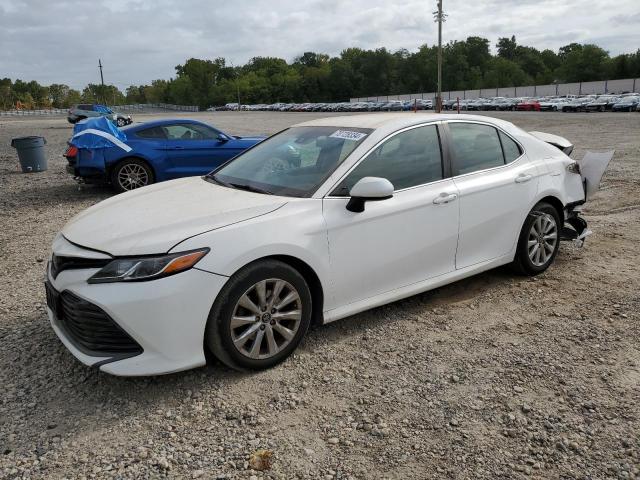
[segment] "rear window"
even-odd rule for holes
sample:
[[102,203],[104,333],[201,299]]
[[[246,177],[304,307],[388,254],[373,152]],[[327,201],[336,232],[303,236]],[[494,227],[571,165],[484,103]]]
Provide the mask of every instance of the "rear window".
[[82,104],[77,106],[78,109],[88,111],[93,111],[93,105],[87,104]]

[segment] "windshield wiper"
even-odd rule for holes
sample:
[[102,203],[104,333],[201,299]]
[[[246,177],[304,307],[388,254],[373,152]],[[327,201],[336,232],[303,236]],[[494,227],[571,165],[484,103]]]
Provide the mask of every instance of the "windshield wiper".
[[226,187],[230,187],[230,184],[229,184],[218,179],[215,175],[209,174],[202,177],[207,181],[212,182]]
[[273,192],[268,191],[263,189],[246,184],[242,184],[236,183],[225,182],[217,178],[216,175],[207,175],[203,178],[208,181],[213,182],[226,187],[231,188],[254,192],[264,194],[273,195]]
[[269,191],[246,184],[230,183],[226,184],[237,189],[249,191],[264,194],[273,195],[273,193]]

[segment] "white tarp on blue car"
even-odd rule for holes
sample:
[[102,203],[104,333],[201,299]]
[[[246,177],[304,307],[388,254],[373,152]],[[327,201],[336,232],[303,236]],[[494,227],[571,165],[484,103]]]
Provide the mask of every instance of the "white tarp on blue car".
[[120,130],[108,118],[103,116],[103,117],[90,118],[80,121],[75,124],[72,137],[69,143],[79,148],[91,149],[102,148],[111,148],[115,147],[123,149],[128,153],[132,149],[125,143],[127,139],[125,133]]

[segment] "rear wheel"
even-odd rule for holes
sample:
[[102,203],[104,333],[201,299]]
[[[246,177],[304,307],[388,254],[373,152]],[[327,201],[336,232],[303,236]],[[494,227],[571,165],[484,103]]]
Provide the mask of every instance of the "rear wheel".
[[123,160],[114,167],[111,173],[111,182],[113,187],[119,192],[123,192],[139,188],[154,183],[154,175],[152,170],[147,163],[138,159],[132,158]]
[[118,127],[124,127],[126,124],[126,120],[123,118],[118,118],[116,122]]
[[553,262],[557,254],[559,246],[561,221],[557,210],[551,205],[545,202],[541,202],[536,205],[527,216],[520,234],[515,257],[512,266],[518,273],[532,276],[544,272]]
[[259,370],[269,368],[283,361],[295,350],[309,327],[312,311],[312,300],[309,288],[305,280],[299,272],[284,262],[273,260],[266,260],[251,264],[233,275],[219,294],[210,312],[205,333],[205,342],[215,357],[228,366],[240,370]]

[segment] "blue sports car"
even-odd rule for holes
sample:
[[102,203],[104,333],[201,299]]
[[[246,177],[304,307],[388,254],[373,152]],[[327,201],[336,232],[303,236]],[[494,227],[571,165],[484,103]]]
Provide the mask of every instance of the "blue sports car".
[[74,134],[64,155],[68,161],[67,171],[88,184],[109,182],[118,192],[127,191],[157,182],[182,177],[204,175],[266,137],[239,137],[228,135],[202,122],[187,119],[159,120],[131,126],[119,129],[102,117],[79,121],[74,128]]

